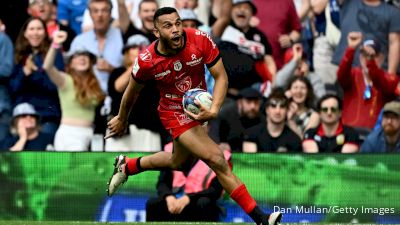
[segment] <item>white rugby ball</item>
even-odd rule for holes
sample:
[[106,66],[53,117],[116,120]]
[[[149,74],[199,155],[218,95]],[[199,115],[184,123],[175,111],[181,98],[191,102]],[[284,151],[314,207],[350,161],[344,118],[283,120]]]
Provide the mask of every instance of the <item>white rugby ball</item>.
[[209,109],[211,108],[212,102],[212,98],[211,94],[206,91],[202,89],[197,88],[195,89],[191,89],[187,91],[183,97],[182,102],[183,107],[187,110],[195,114],[198,114],[200,110],[199,106],[193,101],[196,100],[202,104],[204,106]]

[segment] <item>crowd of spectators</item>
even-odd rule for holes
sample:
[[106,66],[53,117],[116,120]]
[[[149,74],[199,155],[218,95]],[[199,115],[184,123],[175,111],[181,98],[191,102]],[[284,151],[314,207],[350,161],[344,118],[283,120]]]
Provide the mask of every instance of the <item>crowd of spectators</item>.
[[[5,0],[0,3],[0,137],[0,148],[5,151],[37,150],[76,151],[161,151],[171,139],[159,121],[157,107],[160,96],[155,83],[146,85],[131,114],[128,133],[124,136],[103,141],[107,120],[117,113],[122,96],[127,85],[134,60],[141,53],[145,54],[146,46],[157,39],[153,33],[153,16],[158,7],[171,6],[178,9],[185,29],[198,29],[210,35],[218,45],[229,80],[227,97],[218,118],[210,122],[209,131],[213,139],[233,152],[400,152],[400,2],[396,0],[217,0],[210,1],[184,0],[159,1],[155,0],[27,0],[17,1]],[[205,67],[208,90],[212,94],[213,80]]]

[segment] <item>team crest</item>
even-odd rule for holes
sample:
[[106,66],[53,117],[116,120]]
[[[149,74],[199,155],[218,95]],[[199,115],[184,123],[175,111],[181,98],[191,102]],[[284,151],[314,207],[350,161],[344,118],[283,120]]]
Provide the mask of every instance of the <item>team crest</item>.
[[180,61],[179,60],[175,62],[174,63],[174,70],[176,71],[180,71],[182,69],[182,65]]
[[191,88],[192,82],[190,76],[188,76],[183,79],[175,83],[176,88],[181,92],[184,93]]

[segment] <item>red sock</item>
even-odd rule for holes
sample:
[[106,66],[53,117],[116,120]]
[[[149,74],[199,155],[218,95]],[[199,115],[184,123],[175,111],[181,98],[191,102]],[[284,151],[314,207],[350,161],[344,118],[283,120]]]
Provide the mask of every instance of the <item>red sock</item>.
[[125,173],[128,175],[132,175],[140,173],[142,171],[140,165],[140,158],[130,158],[126,157],[125,160],[126,160]]
[[248,214],[256,207],[256,203],[254,199],[252,198],[244,184],[242,184],[234,190],[232,192],[230,195],[231,198],[238,203],[239,206]]

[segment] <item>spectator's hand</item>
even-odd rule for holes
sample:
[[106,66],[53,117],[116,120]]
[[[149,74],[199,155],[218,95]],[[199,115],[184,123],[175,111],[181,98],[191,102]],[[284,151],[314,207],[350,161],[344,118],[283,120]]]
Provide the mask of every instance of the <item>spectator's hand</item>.
[[289,35],[285,34],[284,35],[280,35],[279,40],[279,41],[281,48],[289,48],[292,44],[292,40],[291,40]]
[[349,47],[354,49],[358,47],[357,46],[361,43],[363,36],[361,32],[350,32],[347,37],[348,45]]
[[19,137],[19,139],[25,140],[26,141],[28,137],[27,132],[27,127],[25,121],[20,119],[19,121],[18,119],[17,129],[17,133]]
[[217,112],[213,112],[200,103],[199,101],[195,100],[195,104],[199,107],[200,110],[198,114],[195,114],[185,109],[184,110],[187,115],[193,119],[200,122],[205,122],[216,118],[217,116]]
[[294,44],[292,47],[293,53],[293,58],[298,62],[300,62],[302,58],[303,53],[303,49],[302,45],[297,43],[298,44]]
[[368,46],[363,46],[362,49],[362,51],[366,54],[368,59],[371,59],[375,57],[376,56],[376,52],[372,47],[367,45]]
[[178,209],[177,204],[177,200],[174,195],[170,195],[166,197],[166,201],[168,210],[171,214],[177,214]]
[[37,71],[38,69],[33,60],[33,56],[31,53],[26,60],[25,63],[25,64],[23,68],[23,73],[24,71],[25,76],[27,76],[31,75],[33,71]]
[[292,120],[296,114],[297,110],[298,110],[298,106],[296,102],[292,101],[289,103],[289,107],[287,113],[287,118],[288,120]]
[[104,138],[106,139],[115,136],[120,136],[126,133],[127,127],[127,121],[122,121],[118,115],[114,117],[107,123],[108,128],[106,136]]
[[60,45],[61,44],[65,42],[68,36],[67,32],[62,30],[59,30],[55,32],[53,36],[53,43]]
[[181,198],[177,199],[176,204],[177,208],[176,212],[178,213],[176,214],[180,214],[186,206],[190,203],[190,199],[187,195],[183,195]]
[[103,71],[110,72],[115,68],[109,64],[104,58],[98,57],[100,58],[97,58],[96,66],[98,70]]

